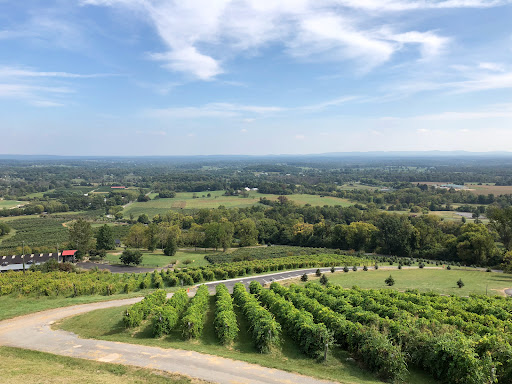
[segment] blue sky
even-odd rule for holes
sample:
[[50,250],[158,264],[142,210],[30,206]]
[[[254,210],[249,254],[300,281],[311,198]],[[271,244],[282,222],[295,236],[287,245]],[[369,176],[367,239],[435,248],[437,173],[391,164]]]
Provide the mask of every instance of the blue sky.
[[445,150],[489,151],[512,150],[512,0],[196,0],[178,1],[152,0],[0,0],[0,154],[130,155],[245,154],[289,154],[358,151]]

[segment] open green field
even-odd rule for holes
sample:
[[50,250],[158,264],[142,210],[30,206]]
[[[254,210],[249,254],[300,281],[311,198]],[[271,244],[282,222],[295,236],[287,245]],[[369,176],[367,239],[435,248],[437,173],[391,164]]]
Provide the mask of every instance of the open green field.
[[7,347],[0,347],[0,354],[2,358],[2,364],[0,364],[0,375],[3,384],[36,383],[55,383],[78,384],[90,383],[99,384],[165,384],[174,383],[178,384],[195,383],[203,383],[199,380],[194,380],[178,375],[173,375],[158,371],[127,366],[119,364],[103,363],[55,355],[46,353]]
[[[94,311],[67,319],[55,326],[59,328],[73,332],[84,338],[90,338],[153,346],[164,348],[174,348],[195,351],[253,363],[268,367],[294,372],[323,379],[355,384],[372,384],[383,383],[366,370],[360,368],[357,363],[350,359],[349,353],[337,348],[331,348],[326,362],[318,362],[301,354],[293,341],[285,335],[279,348],[268,354],[259,353],[253,345],[248,329],[248,325],[241,313],[236,309],[238,325],[240,330],[238,338],[230,348],[220,345],[216,337],[213,322],[215,303],[212,295],[207,316],[206,323],[202,336],[196,341],[187,340],[182,337],[181,330],[177,330],[167,337],[156,339],[152,337],[151,322],[144,323],[138,328],[126,330],[122,322],[122,314],[128,307],[121,307]],[[433,383],[433,379],[414,371],[406,382],[410,384],[422,384]]]
[[[197,252],[191,251],[179,251],[173,256],[165,256],[161,250],[156,250],[152,252],[148,251],[143,251],[143,259],[142,264],[138,265],[141,267],[164,267],[172,263],[177,262],[180,267],[190,266],[191,267],[197,267],[209,265],[209,262],[203,257],[209,253],[198,251]],[[105,260],[114,265],[116,264],[120,264],[119,257],[122,251],[112,253],[108,253]],[[187,260],[193,261],[188,264],[183,263]]]
[[[175,198],[154,199],[156,194],[149,194],[153,199],[147,202],[135,202],[127,207],[123,212],[124,216],[129,217],[131,213],[135,218],[144,213],[146,213],[150,218],[158,214],[163,214],[170,210],[194,209],[209,208],[218,208],[221,204],[227,208],[239,208],[248,207],[258,203],[260,199],[264,197],[270,200],[276,200],[279,195],[263,194],[256,192],[250,192],[249,197],[231,196],[223,196],[225,191],[210,191],[211,197],[207,197],[208,192],[187,192],[177,193]],[[290,200],[301,205],[309,204],[317,206],[330,205],[337,205],[348,206],[352,204],[348,200],[335,197],[315,195],[297,194],[285,196]]]
[[[431,291],[441,294],[467,296],[471,294],[483,294],[496,295],[505,295],[503,289],[512,288],[512,275],[500,273],[488,272],[466,268],[452,267],[452,270],[409,267],[406,267],[399,271],[396,267],[392,269],[382,266],[377,270],[363,271],[361,267],[357,272],[351,271],[330,273],[326,274],[330,282],[348,288],[356,285],[364,289],[372,289],[389,288],[384,281],[389,275],[393,276],[395,283],[391,288],[403,291],[407,289],[417,289],[422,292]],[[464,288],[459,289],[456,284],[460,277],[465,284]],[[286,281],[285,286],[293,283],[304,284],[298,279]],[[318,277],[310,275],[308,281],[317,281]]]
[[23,202],[12,200],[6,200],[0,199],[0,209],[4,209],[4,208],[8,209],[13,208],[19,205],[26,204]]

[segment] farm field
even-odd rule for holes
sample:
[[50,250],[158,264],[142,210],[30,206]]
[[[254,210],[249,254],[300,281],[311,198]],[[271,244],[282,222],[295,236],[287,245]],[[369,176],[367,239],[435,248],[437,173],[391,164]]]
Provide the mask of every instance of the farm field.
[[[205,260],[204,256],[210,254],[199,251],[196,252],[192,251],[177,251],[175,256],[165,256],[161,250],[156,250],[152,252],[148,251],[143,251],[143,260],[139,267],[163,267],[177,261],[180,268],[181,267],[197,267],[209,265],[209,261]],[[122,251],[114,253],[108,253],[104,260],[114,265],[116,264],[120,264],[119,257]],[[183,261],[191,259],[192,263],[186,264]]]
[[488,185],[468,184],[464,184],[469,188],[470,192],[477,194],[485,194],[483,195],[493,194],[497,196],[503,194],[512,194],[512,186],[502,186]]
[[86,360],[59,356],[52,354],[7,347],[0,347],[0,353],[2,360],[0,367],[0,376],[3,384],[34,383],[55,383],[78,384],[88,383],[109,384],[171,384],[203,383],[199,380],[192,380],[182,376],[169,374],[152,370],[138,368],[117,364],[95,362]]
[[[505,295],[503,289],[512,288],[512,275],[476,270],[469,268],[454,267],[450,270],[412,267],[405,267],[401,270],[382,265],[378,270],[363,271],[360,267],[357,272],[351,270],[347,273],[343,272],[328,273],[326,275],[330,282],[348,288],[355,286],[365,289],[375,289],[388,288],[384,281],[391,274],[395,280],[395,285],[391,288],[401,291],[408,289],[417,289],[422,292],[432,291],[440,294],[466,296],[473,294],[486,294],[486,287],[488,295]],[[466,284],[460,290],[455,283],[460,279]],[[318,282],[319,278],[313,275],[309,275],[309,281]],[[286,281],[287,285],[294,283],[305,285],[297,279],[293,281]]]
[[16,231],[15,235],[3,240],[0,247],[0,253],[3,254],[5,250],[21,247],[24,240],[26,246],[30,247],[45,246],[57,247],[57,243],[62,243],[68,241],[68,234],[67,230],[62,224],[65,220],[51,218],[49,217],[44,218],[36,217],[25,217],[21,219],[9,220],[9,225]]
[[[229,208],[239,208],[248,207],[258,203],[260,199],[264,197],[270,200],[276,200],[279,195],[263,194],[255,192],[250,192],[247,198],[236,196],[223,196],[224,191],[210,191],[211,197],[206,197],[208,192],[196,192],[198,193],[187,192],[177,193],[175,198],[154,199],[157,194],[149,194],[153,199],[147,202],[135,202],[131,204],[123,211],[124,217],[128,217],[132,215],[137,218],[140,214],[146,213],[150,218],[158,214],[163,214],[170,210],[213,208],[218,208],[219,204]],[[310,204],[313,205],[339,205],[346,206],[353,205],[348,200],[329,196],[322,197],[318,195],[295,194],[285,196],[289,199],[300,205]],[[198,198],[192,198],[195,194]]]
[[[205,325],[201,336],[192,342],[182,336],[181,330],[176,330],[167,337],[154,339],[152,333],[151,322],[143,323],[140,327],[133,329],[125,329],[121,317],[129,306],[95,311],[67,319],[54,327],[73,332],[84,338],[89,338],[168,348],[184,349],[248,362],[264,366],[298,373],[327,380],[333,380],[345,383],[370,384],[383,383],[371,373],[361,368],[353,360],[347,359],[351,356],[346,352],[338,348],[334,348],[329,352],[327,361],[318,363],[299,352],[297,346],[290,337],[284,336],[279,347],[268,354],[262,354],[254,346],[250,336],[249,325],[239,309],[235,308],[239,330],[239,336],[232,346],[228,348],[219,344],[213,323],[215,307],[215,298],[210,296]],[[412,384],[433,384],[432,378],[414,371],[408,378],[407,383]]]
[[0,209],[8,209],[16,207],[19,205],[25,204],[24,202],[12,200],[6,200],[0,199]]

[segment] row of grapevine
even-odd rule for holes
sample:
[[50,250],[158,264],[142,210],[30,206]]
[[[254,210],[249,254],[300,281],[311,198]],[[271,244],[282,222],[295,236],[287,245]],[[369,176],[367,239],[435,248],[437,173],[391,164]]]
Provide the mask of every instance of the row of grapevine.
[[323,323],[315,323],[312,316],[309,312],[298,309],[289,301],[269,290],[263,290],[258,282],[254,281],[251,284],[251,292],[255,292],[261,301],[275,316],[284,329],[297,343],[301,351],[307,355],[314,358],[318,358],[329,344],[331,344],[332,338],[332,334]]
[[99,271],[82,273],[54,272],[46,273],[38,272],[9,272],[0,274],[0,296],[13,294],[43,296],[76,296],[100,294],[109,295],[132,292],[142,289],[172,287],[182,285],[191,285],[205,281],[222,280],[253,274],[301,268],[324,267],[349,264],[357,265],[370,261],[351,256],[335,255],[318,255],[314,256],[294,256],[263,260],[246,261],[195,268],[187,268],[149,273],[135,274],[114,274],[107,271]]
[[374,326],[380,330],[389,333],[389,337],[402,347],[409,357],[408,362],[422,367],[429,372],[437,379],[447,383],[485,384],[496,382],[496,365],[488,353],[479,355],[476,349],[477,343],[473,339],[466,336],[455,328],[424,319],[416,319],[405,316],[397,320],[380,317],[378,313],[367,311],[360,307],[352,307],[346,300],[337,298],[329,294],[319,286],[310,285],[306,288],[292,287],[295,291],[303,293],[307,296],[316,299],[320,303],[345,316],[348,320]]
[[185,312],[182,319],[183,327],[183,334],[189,338],[196,338],[201,336],[203,330],[209,303],[209,294],[207,286],[201,285],[197,290],[195,296],[191,299],[190,303]]
[[189,300],[187,293],[185,289],[181,289],[174,293],[173,295],[164,305],[155,307],[153,310],[152,324],[153,334],[156,337],[160,337],[165,334],[168,335],[177,325],[180,318],[186,307]]
[[239,331],[235,312],[233,306],[233,301],[229,292],[225,285],[220,284],[216,286],[216,306],[214,323],[216,335],[223,344],[231,344],[237,336]]
[[406,358],[400,347],[392,344],[385,335],[373,327],[364,326],[357,322],[352,322],[348,320],[342,315],[321,304],[316,300],[308,297],[298,292],[286,288],[274,282],[271,286],[272,291],[290,300],[298,308],[306,310],[312,314],[316,322],[323,322],[333,333],[335,342],[342,347],[347,349],[355,355],[368,368],[374,372],[382,379],[387,380],[396,381],[402,379],[407,371]]
[[143,320],[145,320],[156,306],[161,306],[165,303],[166,297],[166,292],[162,290],[158,290],[147,296],[141,301],[133,305],[124,313],[123,320],[124,323],[127,328],[132,328],[140,325]]
[[263,308],[255,297],[247,292],[244,285],[240,283],[234,285],[233,294],[235,302],[242,310],[245,317],[249,323],[253,341],[256,347],[261,353],[269,353],[273,347],[278,345],[280,340],[281,328],[280,324],[276,321],[270,312]]

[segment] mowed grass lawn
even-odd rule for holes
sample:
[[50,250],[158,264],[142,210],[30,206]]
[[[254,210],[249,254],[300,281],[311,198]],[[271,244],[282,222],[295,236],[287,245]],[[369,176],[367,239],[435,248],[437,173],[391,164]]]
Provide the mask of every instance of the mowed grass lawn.
[[[156,250],[154,251],[142,251],[143,255],[143,260],[139,267],[164,267],[170,264],[173,264],[177,262],[180,267],[190,266],[191,267],[196,267],[209,265],[209,262],[203,257],[208,254],[202,251],[177,251],[176,255],[172,256],[165,256],[161,250]],[[122,252],[121,250],[115,253],[108,253],[105,260],[114,265],[117,264],[121,264],[119,258]],[[188,264],[183,263],[187,260],[193,261]]]
[[[220,345],[215,333],[213,323],[215,304],[215,299],[212,295],[207,315],[206,324],[202,336],[197,340],[192,341],[183,339],[179,328],[170,335],[159,339],[153,338],[150,321],[135,329],[126,329],[122,322],[122,313],[129,307],[121,307],[94,311],[64,320],[54,327],[77,333],[80,337],[154,346],[164,348],[173,348],[200,352],[248,362],[264,366],[298,373],[323,379],[355,384],[378,384],[383,383],[370,373],[361,368],[357,363],[349,359],[349,354],[337,348],[331,348],[326,362],[317,362],[301,354],[296,345],[289,337],[285,336],[282,341],[280,348],[268,354],[261,354],[255,348],[251,339],[248,325],[240,311],[236,310],[238,323],[240,331],[238,338],[232,346],[228,347]],[[406,382],[410,384],[431,384],[435,382],[427,376],[414,372]]]
[[[462,268],[454,267],[450,270],[412,267],[411,269],[405,268],[401,270],[388,268],[382,266],[377,270],[363,271],[361,267],[356,271],[328,273],[326,275],[331,283],[350,288],[355,285],[365,289],[374,289],[389,288],[384,281],[391,274],[396,283],[391,288],[403,291],[407,289],[417,289],[422,292],[431,291],[443,294],[466,296],[473,294],[486,294],[486,288],[489,295],[504,295],[503,289],[512,288],[512,275],[507,274],[481,271],[469,268],[466,270]],[[286,286],[292,283],[305,284],[298,279],[286,281]],[[461,278],[465,286],[459,290],[456,283]],[[309,281],[318,281],[319,278],[313,275],[309,275]]]
[[8,209],[13,208],[21,204],[25,204],[26,203],[18,201],[10,200],[4,200],[0,199],[0,209]]
[[0,375],[2,384],[37,383],[95,384],[169,384],[204,383],[203,381],[190,379],[179,375],[170,374],[154,370],[131,367],[119,364],[103,363],[55,355],[46,353],[7,347],[0,347],[0,356],[2,356],[2,364],[0,364]]
[[[264,197],[270,200],[276,200],[279,195],[263,194],[256,192],[250,192],[249,197],[231,196],[224,196],[224,191],[210,191],[212,192],[199,192],[195,193],[189,192],[177,193],[175,198],[154,199],[157,194],[149,194],[153,199],[147,202],[135,202],[131,204],[123,211],[124,217],[128,217],[132,215],[136,218],[141,214],[145,213],[151,218],[158,214],[164,214],[170,210],[213,208],[217,208],[221,205],[227,208],[239,208],[248,207],[258,203],[260,199]],[[332,205],[337,205],[348,206],[353,204],[348,200],[335,197],[315,195],[296,194],[294,195],[287,195],[287,198],[300,205],[310,204],[315,206]],[[206,196],[210,193],[210,197]]]

